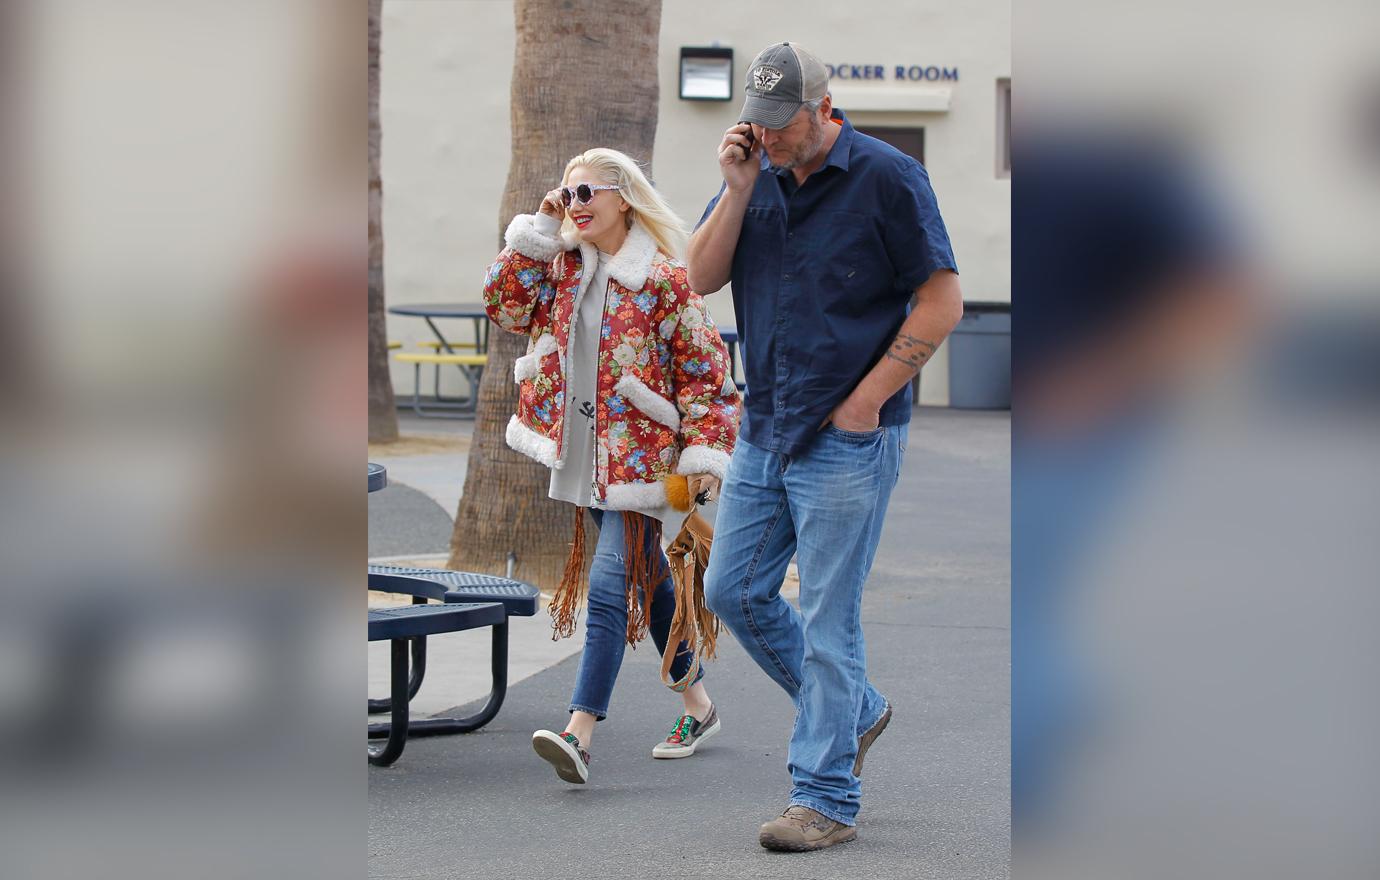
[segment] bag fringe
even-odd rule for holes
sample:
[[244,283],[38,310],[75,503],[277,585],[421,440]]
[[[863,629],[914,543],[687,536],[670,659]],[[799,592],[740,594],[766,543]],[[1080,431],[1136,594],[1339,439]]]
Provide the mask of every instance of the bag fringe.
[[[664,683],[674,691],[683,692],[696,680],[702,660],[715,658],[721,622],[706,606],[703,580],[712,547],[713,526],[696,511],[689,512],[677,537],[662,556],[661,547],[661,521],[632,511],[623,511],[625,546],[626,596],[628,616],[626,640],[633,648],[649,634],[652,598],[657,585],[668,575],[663,560],[667,561],[674,587],[675,609],[660,672]],[[573,541],[562,579],[548,610],[553,620],[553,641],[574,635],[580,605],[586,601],[588,581],[585,575],[585,540],[584,509],[576,506]],[[678,680],[672,681],[669,672],[683,642],[694,655],[689,671]]]
[[633,511],[623,511],[623,518],[625,542],[626,599],[628,612],[627,643],[634,648],[649,633],[652,601],[656,586],[667,576],[662,564],[660,521]]
[[584,601],[587,590],[587,579],[583,577],[585,564],[585,546],[584,509],[576,505],[575,511],[574,538],[561,581],[549,608],[553,623],[553,642],[573,635],[579,610]]

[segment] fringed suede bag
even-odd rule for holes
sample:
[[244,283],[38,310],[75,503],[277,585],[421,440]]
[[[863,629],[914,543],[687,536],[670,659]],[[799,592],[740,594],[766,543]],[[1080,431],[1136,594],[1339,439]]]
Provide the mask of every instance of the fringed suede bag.
[[[686,476],[673,476],[666,479],[667,500],[674,509],[688,512],[681,529],[666,551],[675,592],[676,606],[661,669],[662,680],[674,691],[684,691],[698,677],[701,661],[715,657],[719,620],[705,607],[703,581],[713,540],[713,528],[694,508],[695,499],[690,498]],[[627,568],[628,645],[636,646],[649,632],[651,600],[656,586],[666,575],[658,553],[649,555],[646,548],[661,546],[661,522],[633,512],[623,512]],[[553,621],[553,640],[573,635],[578,612],[586,597],[584,508],[576,508],[571,552],[549,611]],[[674,682],[669,674],[680,643],[685,642],[693,651],[694,659],[687,674]]]
[[[720,622],[705,605],[703,577],[708,565],[714,529],[698,512],[692,510],[686,518],[680,532],[667,550],[675,589],[676,605],[661,669],[662,681],[674,691],[682,692],[696,680],[702,660],[714,659]],[[670,671],[679,646],[684,641],[694,652],[691,667],[681,679],[672,682]]]

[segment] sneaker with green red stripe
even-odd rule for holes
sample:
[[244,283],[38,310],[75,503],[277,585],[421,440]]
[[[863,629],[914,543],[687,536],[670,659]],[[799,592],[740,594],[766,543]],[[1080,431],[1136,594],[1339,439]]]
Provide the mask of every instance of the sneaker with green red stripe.
[[569,783],[582,784],[588,782],[590,757],[589,752],[581,747],[579,739],[568,731],[557,734],[545,729],[534,732],[532,739],[533,747],[537,754],[553,766],[559,778]]
[[671,759],[687,757],[694,754],[699,744],[705,739],[719,731],[721,727],[716,707],[712,706],[706,717],[701,721],[688,714],[679,717],[666,739],[655,746],[652,752],[654,758],[663,759]]

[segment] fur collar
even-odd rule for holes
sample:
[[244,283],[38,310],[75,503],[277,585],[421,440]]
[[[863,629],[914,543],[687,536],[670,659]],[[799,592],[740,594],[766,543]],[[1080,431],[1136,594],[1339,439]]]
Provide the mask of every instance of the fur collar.
[[[634,221],[622,246],[608,263],[608,276],[630,291],[640,291],[651,274],[657,254],[657,242],[640,222]],[[563,245],[566,250],[580,249],[584,266],[591,269],[583,274],[581,291],[594,274],[592,270],[597,264],[598,255],[597,250],[592,244],[582,241],[574,234],[563,236]]]

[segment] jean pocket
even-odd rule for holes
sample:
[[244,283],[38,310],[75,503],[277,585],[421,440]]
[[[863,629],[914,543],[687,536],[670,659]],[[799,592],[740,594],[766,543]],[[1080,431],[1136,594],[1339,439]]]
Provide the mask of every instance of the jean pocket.
[[831,422],[826,425],[824,430],[837,436],[844,440],[855,443],[866,443],[881,437],[885,429],[881,426],[866,432],[856,432],[839,428]]

